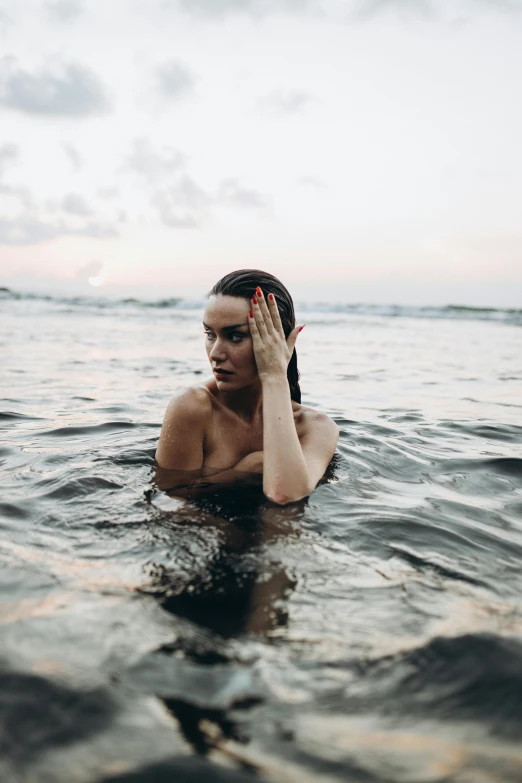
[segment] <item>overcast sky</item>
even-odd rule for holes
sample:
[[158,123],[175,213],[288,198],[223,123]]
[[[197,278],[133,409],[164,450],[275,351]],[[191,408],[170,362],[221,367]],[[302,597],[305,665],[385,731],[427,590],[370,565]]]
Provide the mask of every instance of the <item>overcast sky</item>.
[[79,286],[90,292],[137,286],[144,292],[204,292],[224,273],[239,267],[260,267],[279,275],[296,293],[352,300],[442,302],[522,306],[522,0],[77,0],[0,0],[0,285],[38,289]]

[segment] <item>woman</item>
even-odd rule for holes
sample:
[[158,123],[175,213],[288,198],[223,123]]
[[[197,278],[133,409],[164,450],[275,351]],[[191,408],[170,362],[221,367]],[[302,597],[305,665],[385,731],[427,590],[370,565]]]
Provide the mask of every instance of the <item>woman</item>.
[[303,326],[296,328],[293,304],[290,294],[278,279],[264,271],[247,269],[233,272],[222,278],[211,290],[203,318],[207,354],[215,377],[200,386],[191,387],[171,401],[166,411],[156,455],[157,466],[165,470],[212,472],[212,481],[230,481],[237,471],[262,473],[264,495],[272,501],[281,505],[296,501],[310,494],[324,474],[334,453],[338,437],[338,427],[328,416],[301,406],[295,342]]

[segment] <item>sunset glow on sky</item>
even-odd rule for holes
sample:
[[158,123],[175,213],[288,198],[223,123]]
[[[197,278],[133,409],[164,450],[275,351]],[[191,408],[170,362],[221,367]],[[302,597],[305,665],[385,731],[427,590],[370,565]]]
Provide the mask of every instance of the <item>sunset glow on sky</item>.
[[77,0],[0,0],[0,285],[29,290],[131,290],[174,294],[206,292],[219,276],[237,267],[261,267],[278,275],[300,294],[351,300],[445,302],[522,306],[522,103],[520,99],[522,4],[499,0],[112,0],[102,3]]

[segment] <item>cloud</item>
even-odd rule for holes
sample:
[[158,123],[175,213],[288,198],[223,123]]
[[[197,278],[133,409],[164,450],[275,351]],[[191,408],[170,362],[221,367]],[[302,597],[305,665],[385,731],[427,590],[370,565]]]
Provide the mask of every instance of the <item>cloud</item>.
[[166,147],[155,149],[148,140],[135,139],[131,154],[124,159],[123,171],[127,171],[140,178],[142,187],[149,189],[150,203],[163,224],[171,228],[198,228],[211,213],[214,208],[222,206],[256,209],[265,209],[271,201],[258,191],[240,185],[236,178],[228,178],[221,181],[215,190],[211,191],[200,186],[187,172],[187,157],[180,151],[174,148]]
[[159,216],[164,225],[177,228],[191,228],[199,226],[203,220],[206,209],[212,204],[212,198],[189,177],[184,174],[173,186],[155,192],[150,202],[157,208]]
[[190,70],[181,61],[171,60],[160,65],[156,70],[155,76],[157,85],[161,94],[165,97],[171,99],[177,99],[189,93],[193,90],[197,80]]
[[13,19],[6,13],[4,11],[0,10],[0,25],[5,29],[13,25],[14,25]]
[[295,90],[283,90],[277,91],[265,97],[260,103],[263,109],[274,115],[287,116],[300,112],[309,102],[313,100],[313,96],[305,91]]
[[172,197],[170,193],[165,191],[158,192],[152,197],[151,201],[152,205],[156,207],[161,221],[166,226],[172,228],[195,228],[199,226],[203,216],[193,214],[188,210],[181,209],[176,204],[176,199]]
[[494,10],[506,11],[511,12],[522,12],[522,5],[519,0],[472,0],[476,4],[481,4],[479,5],[490,7]]
[[83,13],[83,8],[81,3],[77,0],[53,0],[55,1],[46,3],[46,10],[51,19],[57,21],[67,23],[75,19]]
[[522,3],[518,0],[458,0],[452,4],[438,0],[356,0],[349,11],[349,15],[352,20],[361,21],[369,20],[383,13],[390,12],[398,13],[401,17],[419,17],[427,19],[445,19],[445,13],[450,10],[465,15],[461,18],[468,19],[472,12],[487,8],[501,12],[522,12]]
[[222,182],[218,191],[217,198],[218,203],[225,204],[247,208],[263,209],[268,206],[269,200],[266,196],[256,190],[245,188],[239,185],[236,179],[227,179]]
[[85,199],[81,195],[70,193],[64,196],[61,203],[62,210],[68,213],[80,216],[89,216],[93,214],[92,210]]
[[88,282],[90,278],[97,277],[101,271],[103,267],[103,262],[97,261],[92,261],[84,265],[83,265],[77,270],[75,278],[77,281],[84,282]]
[[174,147],[163,147],[156,150],[147,139],[140,138],[134,140],[132,151],[124,160],[123,169],[130,172],[141,180],[144,186],[150,188],[150,202],[164,225],[175,228],[192,228],[201,224],[204,209],[209,205],[209,197],[186,173],[187,156]]
[[22,186],[12,185],[6,183],[2,181],[5,173],[11,164],[17,160],[19,151],[18,146],[12,143],[4,143],[0,148],[0,194],[12,198],[15,204],[19,206],[20,202],[26,209],[30,209],[34,204],[34,200],[28,188]]
[[164,147],[157,152],[146,138],[134,139],[132,151],[124,160],[124,168],[138,174],[150,184],[155,184],[159,181],[167,179],[182,172],[188,159],[185,154],[173,147]]
[[76,148],[72,144],[68,143],[64,143],[63,148],[67,156],[68,156],[75,171],[79,171],[82,167],[82,158],[80,154]]
[[31,73],[17,66],[14,58],[7,57],[0,63],[0,103],[7,107],[29,114],[64,116],[84,116],[102,113],[108,110],[109,102],[102,84],[94,73],[85,67],[74,63],[63,63],[52,68],[43,68],[39,72]]
[[310,175],[303,175],[297,179],[297,183],[302,186],[312,188],[317,190],[322,189],[326,187],[324,181],[317,177]]
[[431,0],[362,0],[353,8],[353,17],[357,20],[365,20],[387,11],[397,11],[402,15],[412,15],[424,17],[432,17],[434,14],[434,8]]
[[[271,14],[300,14],[311,10],[315,10],[322,5],[318,0],[177,0],[176,6],[189,14],[218,18],[234,14],[243,14],[255,17],[261,17]],[[174,4],[165,2],[166,6]]]
[[189,177],[185,175],[173,186],[167,189],[159,190],[153,195],[151,202],[157,209],[160,218],[164,225],[175,228],[198,228],[215,207],[223,206],[262,210],[269,206],[270,200],[263,194],[256,190],[242,187],[235,178],[223,180],[218,187],[215,193],[207,193]]
[[120,195],[119,189],[112,187],[107,188],[100,188],[97,192],[97,196],[101,199],[106,201],[111,200],[117,199]]
[[4,143],[0,148],[0,178],[2,177],[5,171],[11,162],[15,160],[18,156],[18,148],[16,144],[10,143]]
[[63,220],[55,223],[47,222],[33,214],[27,212],[11,219],[0,218],[0,244],[15,245],[31,245],[66,235],[74,235],[102,239],[110,238],[118,236],[118,231],[111,223],[99,221],[89,221],[77,227],[66,224]]

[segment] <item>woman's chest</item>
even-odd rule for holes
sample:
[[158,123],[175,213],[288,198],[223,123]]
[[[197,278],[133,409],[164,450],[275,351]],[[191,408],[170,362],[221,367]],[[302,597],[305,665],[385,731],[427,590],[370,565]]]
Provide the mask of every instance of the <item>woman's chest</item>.
[[263,449],[263,430],[262,421],[252,422],[245,422],[230,414],[217,410],[214,414],[210,425],[205,435],[203,461],[204,466],[226,469],[234,466],[247,455]]

